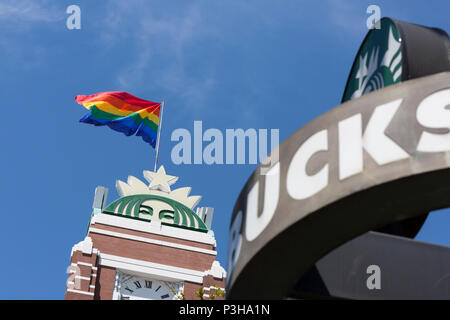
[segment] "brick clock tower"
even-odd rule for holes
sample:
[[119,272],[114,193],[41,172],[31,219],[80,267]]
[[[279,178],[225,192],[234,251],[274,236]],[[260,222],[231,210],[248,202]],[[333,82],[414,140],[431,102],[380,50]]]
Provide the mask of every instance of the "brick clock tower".
[[213,208],[201,207],[193,211],[200,200],[201,196],[189,196],[191,188],[187,187],[171,190],[170,186],[179,179],[175,176],[167,175],[162,165],[157,172],[144,171],[143,174],[149,185],[132,176],[128,177],[127,183],[119,180],[115,184],[120,198],[105,207],[108,189],[101,187],[96,188],[92,215],[85,239],[74,245],[71,252],[70,263],[65,299],[117,300],[126,299],[172,300],[181,299],[222,299],[225,285],[226,273],[216,258],[216,242],[211,226],[213,215]]

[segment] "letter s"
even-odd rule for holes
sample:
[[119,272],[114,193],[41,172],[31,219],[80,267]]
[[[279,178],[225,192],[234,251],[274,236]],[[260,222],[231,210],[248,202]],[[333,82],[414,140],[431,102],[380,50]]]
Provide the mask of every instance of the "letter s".
[[427,132],[423,132],[421,136],[417,147],[417,151],[426,152],[443,152],[450,151],[450,89],[446,89],[439,91],[432,94],[423,100],[418,107],[416,114],[418,122],[422,125],[429,128],[446,128],[448,132],[443,134],[436,134]]

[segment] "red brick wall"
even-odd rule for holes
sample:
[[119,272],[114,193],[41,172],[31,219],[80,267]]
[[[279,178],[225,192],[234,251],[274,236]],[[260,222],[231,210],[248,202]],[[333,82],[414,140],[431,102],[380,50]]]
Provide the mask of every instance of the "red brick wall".
[[184,283],[184,295],[186,300],[199,300],[199,299],[194,292],[203,286],[199,284],[186,281]]
[[[95,286],[97,281],[98,261],[98,257],[96,253],[89,254],[85,254],[80,251],[75,251],[72,256],[70,262],[71,263],[70,270],[68,277],[68,281],[75,282],[72,284],[67,283],[65,298],[67,300],[90,300],[94,299]],[[90,293],[91,295],[75,292],[68,291],[68,289],[72,289],[83,292]],[[93,266],[88,266],[83,264],[79,264],[79,262],[90,264]],[[78,276],[82,277],[84,278],[78,278]]]
[[95,294],[95,299],[102,300],[111,300],[112,298],[114,287],[116,271],[115,268],[100,266],[98,272],[98,276]]
[[184,249],[174,248],[127,239],[119,238],[106,235],[98,234],[90,232],[89,235],[91,237],[95,247],[103,254],[110,254],[128,258],[141,260],[156,263],[191,269],[200,271],[204,271],[209,269],[217,256],[203,253],[188,251]]
[[160,235],[139,231],[118,227],[105,225],[103,224],[97,223],[91,226],[100,229],[128,234],[131,235],[143,237],[156,240],[164,241],[196,247],[210,250],[214,250],[216,248],[212,245],[198,242],[189,240],[182,239],[166,236]]

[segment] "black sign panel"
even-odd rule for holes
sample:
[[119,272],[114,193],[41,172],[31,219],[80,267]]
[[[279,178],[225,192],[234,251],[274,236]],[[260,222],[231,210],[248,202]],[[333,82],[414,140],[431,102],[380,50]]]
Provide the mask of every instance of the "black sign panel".
[[318,261],[314,267],[307,271],[289,294],[290,298],[341,299],[392,299],[435,299],[450,299],[450,248],[443,246],[412,240],[407,238],[389,235],[376,232],[369,232],[346,243]]

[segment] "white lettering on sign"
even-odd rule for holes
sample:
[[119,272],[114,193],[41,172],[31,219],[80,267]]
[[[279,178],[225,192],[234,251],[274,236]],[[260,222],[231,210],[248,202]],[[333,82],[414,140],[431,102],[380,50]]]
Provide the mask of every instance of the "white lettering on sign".
[[[403,99],[399,99],[377,106],[374,110],[362,134],[362,113],[357,114],[338,122],[338,170],[340,181],[363,172],[364,167],[363,150],[380,166],[410,158],[410,155],[393,140],[384,134],[402,103]],[[329,184],[329,163],[324,164],[320,170],[312,175],[306,174],[306,167],[309,160],[318,152],[328,151],[328,130],[324,129],[315,133],[305,140],[295,153],[288,167],[286,179],[286,186],[289,196],[297,200],[307,199],[322,191]],[[423,131],[420,136],[416,149],[420,152],[445,152],[450,151],[450,89],[445,89],[434,93],[425,98],[418,106],[416,116],[418,123],[427,128],[443,130],[443,133],[434,133]],[[247,195],[246,219],[245,228],[247,242],[253,241],[261,235],[270,223],[278,205],[280,194],[280,162],[270,169],[265,179],[264,206],[262,214],[258,217],[259,182],[256,182]],[[230,275],[239,256],[242,240],[241,230],[242,226],[243,212],[239,211],[234,220],[230,230],[228,265]],[[372,288],[379,288],[379,270],[371,268],[372,275],[367,282]]]
[[373,158],[378,165],[382,165],[396,161],[408,158],[409,154],[400,147],[391,139],[384,134],[385,131],[401,104],[402,98],[376,107],[368,123],[363,136],[362,135],[362,115],[358,114],[339,122],[338,126],[339,148],[339,175],[340,181],[363,171],[363,148]]
[[363,139],[361,138],[362,134],[362,118],[361,114],[358,114],[339,122],[338,127],[339,153],[339,176],[340,180],[344,179],[359,173],[363,171]]
[[257,238],[260,233],[265,229],[270,222],[275,212],[278,202],[279,197],[280,171],[280,164],[278,163],[269,170],[265,176],[264,208],[260,216],[258,218],[258,204],[259,182],[256,183],[248,194],[247,202],[246,221],[246,237],[248,241],[252,241]]
[[363,141],[364,149],[368,152],[378,165],[384,165],[396,161],[408,158],[409,154],[400,147],[391,139],[384,134],[385,131],[401,104],[403,99],[399,99],[376,107],[370,119],[364,134]]
[[[240,252],[242,241],[241,226],[242,228],[242,211],[239,211],[236,216],[231,226],[229,234],[228,253],[228,264],[227,268],[228,274],[231,274],[235,264],[238,259]],[[231,278],[227,277],[227,281]]]
[[450,151],[450,89],[445,89],[432,94],[423,100],[418,107],[416,115],[418,122],[425,127],[434,129],[439,128],[445,128],[448,132],[443,134],[438,134],[426,132],[423,132],[420,138],[418,145],[417,150],[423,152],[441,152]]
[[292,198],[299,200],[308,198],[319,192],[328,185],[328,164],[325,165],[319,172],[314,175],[310,176],[306,174],[306,166],[308,161],[316,152],[328,150],[328,130],[323,130],[313,135],[304,142],[297,151],[292,160],[288,170],[287,179],[287,191]]

